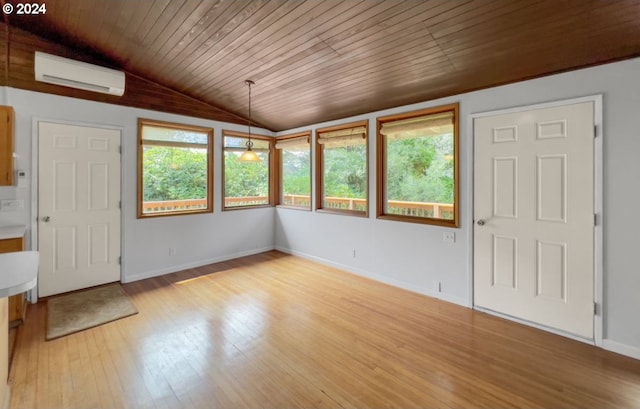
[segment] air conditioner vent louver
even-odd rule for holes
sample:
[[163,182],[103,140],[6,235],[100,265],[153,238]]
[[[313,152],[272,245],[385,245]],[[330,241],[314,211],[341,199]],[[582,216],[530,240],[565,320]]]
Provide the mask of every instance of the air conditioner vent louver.
[[40,52],[35,52],[35,79],[38,81],[74,88],[97,92],[120,96],[124,95],[125,85],[125,76],[123,72],[99,66],[65,58]]

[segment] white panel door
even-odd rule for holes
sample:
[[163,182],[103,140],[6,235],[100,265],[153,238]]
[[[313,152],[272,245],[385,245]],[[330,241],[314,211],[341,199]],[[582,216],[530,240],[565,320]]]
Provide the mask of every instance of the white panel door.
[[594,107],[592,102],[478,118],[474,118],[475,163],[474,202],[474,305],[509,315],[590,339],[594,337]]
[[120,131],[114,130],[43,122],[39,122],[38,135],[39,141],[38,210],[38,245],[40,253],[40,263],[38,291],[40,297],[76,290],[120,280],[120,152]]

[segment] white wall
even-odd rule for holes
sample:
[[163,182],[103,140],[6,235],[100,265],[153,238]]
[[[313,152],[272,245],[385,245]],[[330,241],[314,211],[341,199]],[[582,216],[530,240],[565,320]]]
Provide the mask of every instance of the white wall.
[[[123,239],[125,246],[123,257],[123,279],[128,281],[274,247],[309,257],[400,286],[466,305],[470,304],[470,215],[471,137],[465,124],[468,114],[602,93],[604,97],[604,272],[605,298],[603,307],[605,347],[640,358],[640,328],[636,316],[640,308],[640,258],[637,235],[640,230],[640,218],[635,217],[636,204],[640,201],[640,82],[640,58],[621,62],[359,116],[288,131],[306,130],[359,119],[370,119],[370,134],[374,135],[375,117],[454,102],[460,102],[461,126],[460,160],[461,164],[461,227],[457,229],[378,220],[374,218],[375,184],[369,184],[371,217],[367,219],[278,208],[221,212],[221,128],[244,131],[245,127],[186,117],[0,87],[0,100],[16,109],[16,148],[20,156],[16,166],[31,172],[32,118],[38,118],[115,126],[123,128]],[[181,216],[147,220],[136,220],[136,119],[142,117],[209,126],[215,129],[215,213],[206,215]],[[32,228],[31,186],[27,188],[0,187],[0,198],[16,198],[25,200],[26,209],[16,212],[0,212],[0,224],[26,224]],[[370,181],[375,181],[375,144],[372,137],[370,147]],[[455,231],[457,241],[451,245],[442,241],[443,231]],[[169,256],[169,246],[177,247],[177,255]],[[437,282],[441,283],[442,293],[436,293]]]
[[[274,209],[270,208],[230,211],[222,212],[221,189],[222,161],[222,129],[246,131],[246,126],[237,125],[108,104],[51,95],[4,87],[0,87],[0,94],[5,104],[13,106],[16,113],[16,151],[20,156],[16,162],[16,168],[28,171],[28,187],[0,187],[0,198],[7,198],[24,200],[25,208],[14,212],[0,212],[0,225],[17,224],[27,224],[30,234],[38,226],[33,222],[36,216],[31,210],[32,196],[32,161],[33,119],[41,119],[122,128],[123,153],[122,157],[123,247],[123,281],[129,281],[274,248]],[[137,147],[137,117],[214,127],[214,213],[145,219],[136,219]],[[176,249],[176,255],[169,256],[169,246]],[[271,135],[269,131],[258,129],[258,134]]]
[[[471,280],[470,253],[471,215],[472,138],[467,127],[468,114],[597,94],[604,94],[604,289],[604,347],[640,358],[640,325],[636,315],[640,308],[640,254],[638,250],[640,223],[635,211],[640,200],[640,90],[640,58],[450,97],[291,130],[283,133],[312,129],[362,119],[370,119],[370,135],[375,135],[375,118],[379,116],[456,102],[460,103],[461,228],[455,229],[380,220],[375,219],[375,184],[370,183],[370,217],[366,219],[280,208],[276,209],[276,247],[409,289],[467,305],[471,304],[470,287]],[[375,138],[370,138],[370,182],[375,181]],[[456,244],[444,243],[441,236],[445,230],[456,231]],[[442,294],[437,292],[437,283],[441,283]]]

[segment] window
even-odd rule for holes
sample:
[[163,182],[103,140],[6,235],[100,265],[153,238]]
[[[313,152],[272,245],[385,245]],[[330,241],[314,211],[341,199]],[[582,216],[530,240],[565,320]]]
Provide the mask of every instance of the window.
[[316,164],[317,168],[316,175],[317,193],[316,206],[318,210],[328,211],[363,216],[368,216],[368,161],[367,130],[368,120],[349,124],[317,130]]
[[377,155],[377,195],[377,218],[459,227],[458,208],[458,104],[445,106],[397,115],[378,118]]
[[280,178],[279,185],[279,198],[278,205],[307,210],[311,210],[311,161],[310,146],[311,132],[304,132],[286,136],[278,137],[275,146],[277,150],[278,158],[280,169],[279,174]]
[[223,193],[224,201],[223,206],[224,210],[272,205],[273,201],[272,174],[271,146],[274,138],[251,135],[251,140],[254,144],[253,149],[262,160],[258,162],[242,162],[237,159],[246,149],[249,134],[239,132],[223,131],[224,141],[224,174]]
[[213,212],[212,188],[213,180],[212,152],[213,146],[213,130],[208,128],[163,122],[139,118],[138,123],[138,179],[138,218]]

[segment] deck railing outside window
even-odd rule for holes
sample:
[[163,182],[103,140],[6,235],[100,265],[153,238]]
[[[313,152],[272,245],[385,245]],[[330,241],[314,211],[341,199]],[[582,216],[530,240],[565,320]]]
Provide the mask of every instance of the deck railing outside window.
[[[420,217],[447,218],[451,217],[453,213],[453,204],[400,201],[389,200],[389,213]],[[174,210],[186,210],[202,208],[206,208],[206,199],[196,199],[192,200],[183,200],[165,201],[143,202],[144,213],[173,211]],[[361,199],[334,197],[326,197],[325,202],[326,206],[332,208],[365,211],[366,200]],[[225,199],[225,206],[245,206],[263,203],[268,198],[261,196],[253,197],[229,197]],[[284,205],[309,205],[310,197],[302,195],[284,195]]]

